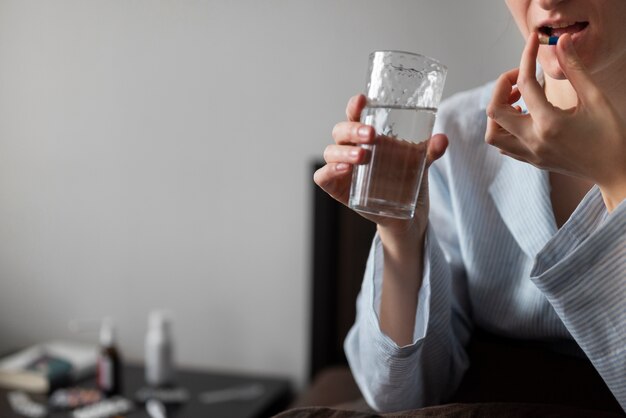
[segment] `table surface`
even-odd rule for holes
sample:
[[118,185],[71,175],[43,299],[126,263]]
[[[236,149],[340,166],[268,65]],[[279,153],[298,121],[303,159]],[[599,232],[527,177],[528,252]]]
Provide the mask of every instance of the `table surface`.
[[[181,370],[176,373],[176,383],[187,390],[189,394],[189,400],[181,405],[167,407],[168,418],[193,418],[197,417],[214,418],[255,418],[272,416],[287,407],[292,395],[291,385],[288,379],[279,378],[218,372],[208,372]],[[249,400],[235,400],[210,403],[203,403],[199,398],[202,393],[219,390],[248,387],[253,384],[259,385],[262,389],[256,398]],[[123,380],[123,394],[127,399],[135,400],[135,395],[139,389],[145,386],[143,367],[128,365],[124,367]],[[10,390],[0,389],[0,418],[24,418],[13,412],[8,402],[7,395]],[[142,404],[135,402],[136,410],[124,416],[131,418],[150,418]],[[49,418],[62,418],[71,417],[69,413],[54,412],[49,414]],[[76,385],[82,387],[94,387],[94,379],[90,379]],[[46,398],[40,395],[29,394],[30,398],[37,402],[45,402]]]

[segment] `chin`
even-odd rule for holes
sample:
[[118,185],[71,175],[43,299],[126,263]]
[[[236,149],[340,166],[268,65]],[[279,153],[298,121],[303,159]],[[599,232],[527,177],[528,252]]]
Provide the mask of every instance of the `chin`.
[[556,65],[547,68],[543,66],[542,67],[544,74],[544,76],[547,76],[553,79],[559,80],[563,80],[567,79],[563,71],[557,63]]
[[562,80],[566,79],[565,75],[557,59],[555,53],[548,57],[540,56],[538,60],[541,67],[543,71],[544,75],[557,80]]

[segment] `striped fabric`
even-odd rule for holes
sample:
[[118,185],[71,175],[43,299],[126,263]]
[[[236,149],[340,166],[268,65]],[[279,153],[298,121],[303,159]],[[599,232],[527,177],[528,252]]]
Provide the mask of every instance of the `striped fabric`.
[[424,279],[419,297],[413,344],[400,348],[379,329],[378,315],[383,266],[382,246],[377,236],[374,240],[357,305],[357,318],[345,342],[345,350],[355,378],[368,403],[379,411],[398,411],[444,402],[455,390],[468,366],[468,359],[464,350],[474,326],[508,337],[552,341],[556,350],[588,356],[622,407],[626,411],[626,200],[608,215],[597,186],[588,193],[565,225],[558,231],[552,210],[548,172],[500,155],[496,149],[484,143],[486,123],[485,110],[494,84],[489,85],[457,95],[444,102],[439,111],[435,132],[446,132],[451,142],[445,156],[431,167],[429,176],[431,208],[425,253]]

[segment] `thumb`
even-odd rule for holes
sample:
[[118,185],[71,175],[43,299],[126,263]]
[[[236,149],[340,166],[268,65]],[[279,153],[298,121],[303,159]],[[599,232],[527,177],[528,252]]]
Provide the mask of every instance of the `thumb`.
[[591,78],[590,75],[574,47],[572,39],[570,34],[563,34],[559,39],[556,46],[557,58],[563,72],[574,88],[579,98],[583,102],[589,102],[591,97],[594,97],[599,91],[597,87]]
[[427,150],[427,166],[430,166],[430,164],[441,157],[445,152],[447,148],[448,144],[448,139],[446,135],[441,134],[437,134],[430,138]]

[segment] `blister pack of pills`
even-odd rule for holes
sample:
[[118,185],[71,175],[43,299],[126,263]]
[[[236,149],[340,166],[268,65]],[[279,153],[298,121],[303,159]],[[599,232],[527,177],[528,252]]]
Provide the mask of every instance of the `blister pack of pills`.
[[93,404],[102,400],[103,398],[102,394],[98,389],[76,388],[71,388],[59,389],[53,392],[50,396],[48,403],[51,408],[60,410],[73,409],[82,407]]

